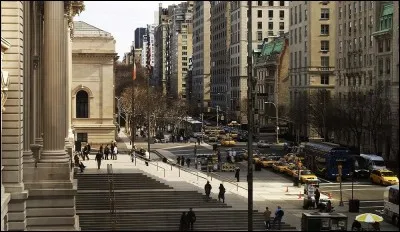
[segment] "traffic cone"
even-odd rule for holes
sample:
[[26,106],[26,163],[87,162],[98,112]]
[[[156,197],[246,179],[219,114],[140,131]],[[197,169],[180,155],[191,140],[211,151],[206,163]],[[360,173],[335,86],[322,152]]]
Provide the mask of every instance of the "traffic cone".
[[287,185],[286,192],[288,192],[288,187]]
[[302,198],[301,194],[301,190],[299,193],[299,195],[298,199],[301,199]]

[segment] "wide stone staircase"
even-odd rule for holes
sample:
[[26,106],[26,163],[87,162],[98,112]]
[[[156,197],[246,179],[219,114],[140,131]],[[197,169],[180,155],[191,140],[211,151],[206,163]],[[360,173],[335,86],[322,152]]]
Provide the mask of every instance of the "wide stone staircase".
[[[113,173],[114,184],[115,204],[116,213],[114,218],[110,215],[109,185],[107,173],[98,173],[94,174],[86,173],[79,173],[74,176],[78,181],[78,191],[76,199],[76,209],[79,216],[80,224],[82,230],[132,230],[139,231],[148,230],[175,231],[179,229],[179,222],[181,213],[187,211],[192,207],[196,213],[197,219],[195,226],[195,230],[201,231],[228,230],[247,230],[247,210],[237,210],[228,205],[213,199],[206,201],[205,196],[197,191],[180,191],[145,175],[141,173]],[[254,230],[264,230],[263,213],[255,211],[253,215],[253,226]],[[294,230],[294,228],[282,222],[282,230]]]

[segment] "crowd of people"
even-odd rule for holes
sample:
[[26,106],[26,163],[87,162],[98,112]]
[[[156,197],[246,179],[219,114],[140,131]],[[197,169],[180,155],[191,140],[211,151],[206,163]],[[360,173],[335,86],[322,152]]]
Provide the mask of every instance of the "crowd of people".
[[[96,154],[95,159],[97,162],[98,169],[100,169],[102,160],[109,160],[109,154],[111,160],[117,160],[118,148],[117,143],[113,140],[110,144],[106,144],[106,145],[103,149],[103,144],[101,144]],[[82,163],[82,161],[89,160],[91,160],[90,159],[89,155],[92,150],[92,146],[91,143],[87,143],[82,149],[80,152],[75,152],[74,159],[74,166],[79,167],[81,172],[83,172],[86,166]]]

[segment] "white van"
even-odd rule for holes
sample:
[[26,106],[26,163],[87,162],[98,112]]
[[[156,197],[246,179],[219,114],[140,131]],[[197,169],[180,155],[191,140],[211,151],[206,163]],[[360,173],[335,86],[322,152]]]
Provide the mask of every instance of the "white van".
[[384,159],[380,156],[373,154],[360,154],[360,156],[364,158],[366,160],[367,164],[367,166],[369,170],[370,171],[378,169],[386,169],[385,162],[384,164]]

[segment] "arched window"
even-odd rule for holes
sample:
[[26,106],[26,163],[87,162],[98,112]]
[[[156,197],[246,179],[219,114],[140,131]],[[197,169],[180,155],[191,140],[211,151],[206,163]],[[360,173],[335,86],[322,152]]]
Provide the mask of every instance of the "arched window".
[[89,101],[88,94],[86,91],[82,90],[76,94],[76,118],[88,118],[89,116]]

